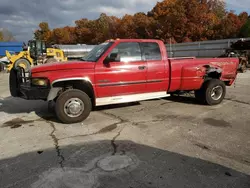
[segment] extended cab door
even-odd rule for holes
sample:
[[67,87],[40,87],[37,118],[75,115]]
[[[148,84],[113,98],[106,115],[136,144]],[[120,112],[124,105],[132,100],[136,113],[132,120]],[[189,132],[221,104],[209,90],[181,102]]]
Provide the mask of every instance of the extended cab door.
[[101,62],[96,65],[95,72],[96,89],[98,98],[118,96],[137,94],[146,92],[146,77],[147,71],[146,66],[146,62],[142,60],[142,54],[139,42],[120,42],[114,48],[108,55],[105,60],[112,59],[116,56],[116,59],[108,63]]
[[161,50],[167,49],[165,47],[162,49],[160,48],[160,44],[156,42],[142,42],[141,45],[143,53],[143,58],[146,60],[147,64],[147,77],[146,92],[150,93],[155,92],[166,91],[168,90],[169,82],[169,66],[168,61],[164,59],[164,55],[166,52],[165,53]]

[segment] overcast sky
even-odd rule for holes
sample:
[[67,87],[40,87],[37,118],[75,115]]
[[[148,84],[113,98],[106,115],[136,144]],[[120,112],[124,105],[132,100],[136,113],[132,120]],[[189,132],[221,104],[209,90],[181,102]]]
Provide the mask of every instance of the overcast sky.
[[[0,0],[0,28],[6,28],[10,30],[18,41],[27,41],[33,37],[33,33],[37,26],[40,22],[44,21],[48,22],[51,28],[55,27],[59,27],[67,25],[74,25],[74,21],[81,18],[96,19],[101,13],[105,13],[109,15],[121,16],[125,14],[132,14],[140,11],[146,12],[152,9],[158,0]],[[249,0],[226,0],[227,2],[228,9],[236,10],[236,12],[247,11],[250,13],[250,5]]]

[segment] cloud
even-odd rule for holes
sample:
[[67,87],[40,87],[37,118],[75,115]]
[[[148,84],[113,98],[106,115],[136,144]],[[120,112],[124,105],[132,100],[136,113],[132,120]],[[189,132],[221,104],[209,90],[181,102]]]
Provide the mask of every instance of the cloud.
[[94,19],[98,18],[101,13],[105,13],[109,15],[114,15],[120,17],[126,14],[132,14],[138,12],[146,12],[152,9],[153,7],[159,0],[52,0],[45,0],[41,1],[27,0],[22,1],[20,0],[11,0],[11,2],[6,0],[0,0],[0,14],[1,18],[0,23],[0,28],[6,28],[11,31],[17,40],[22,41],[26,41],[32,38],[34,30],[37,29],[38,24],[43,21],[48,22],[51,28],[64,26],[67,25],[74,25],[74,21],[83,18]]
[[250,6],[249,0],[228,0],[224,1],[227,3],[229,9],[236,10],[245,11],[249,12]]
[[[138,12],[146,12],[152,9],[155,4],[160,0],[52,0],[0,0],[0,28],[6,28],[10,30],[18,41],[27,41],[33,37],[33,33],[37,28],[39,23],[43,21],[48,22],[51,28],[57,27],[61,27],[67,25],[74,25],[74,21],[82,18],[95,19],[102,13],[105,13],[109,15],[114,15],[120,17],[126,14],[132,14]],[[250,8],[249,0],[225,0],[228,4],[230,9],[243,10],[249,10]]]

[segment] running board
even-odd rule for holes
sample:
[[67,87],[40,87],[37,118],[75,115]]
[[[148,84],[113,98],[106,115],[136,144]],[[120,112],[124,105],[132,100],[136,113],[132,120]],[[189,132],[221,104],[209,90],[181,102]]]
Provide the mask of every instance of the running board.
[[100,106],[114,104],[126,103],[133,102],[148,100],[152,99],[156,99],[165,97],[169,97],[171,95],[164,92],[156,92],[154,93],[136,94],[131,95],[117,96],[113,97],[97,98],[96,101],[96,106]]

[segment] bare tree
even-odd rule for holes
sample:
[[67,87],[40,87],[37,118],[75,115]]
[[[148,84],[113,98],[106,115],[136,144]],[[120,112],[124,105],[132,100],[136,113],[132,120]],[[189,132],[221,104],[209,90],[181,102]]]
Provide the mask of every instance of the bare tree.
[[1,32],[0,37],[0,41],[4,41],[7,42],[12,41],[16,41],[16,40],[13,35],[12,32],[11,33],[8,29],[2,28],[4,29],[0,29],[0,34]]

